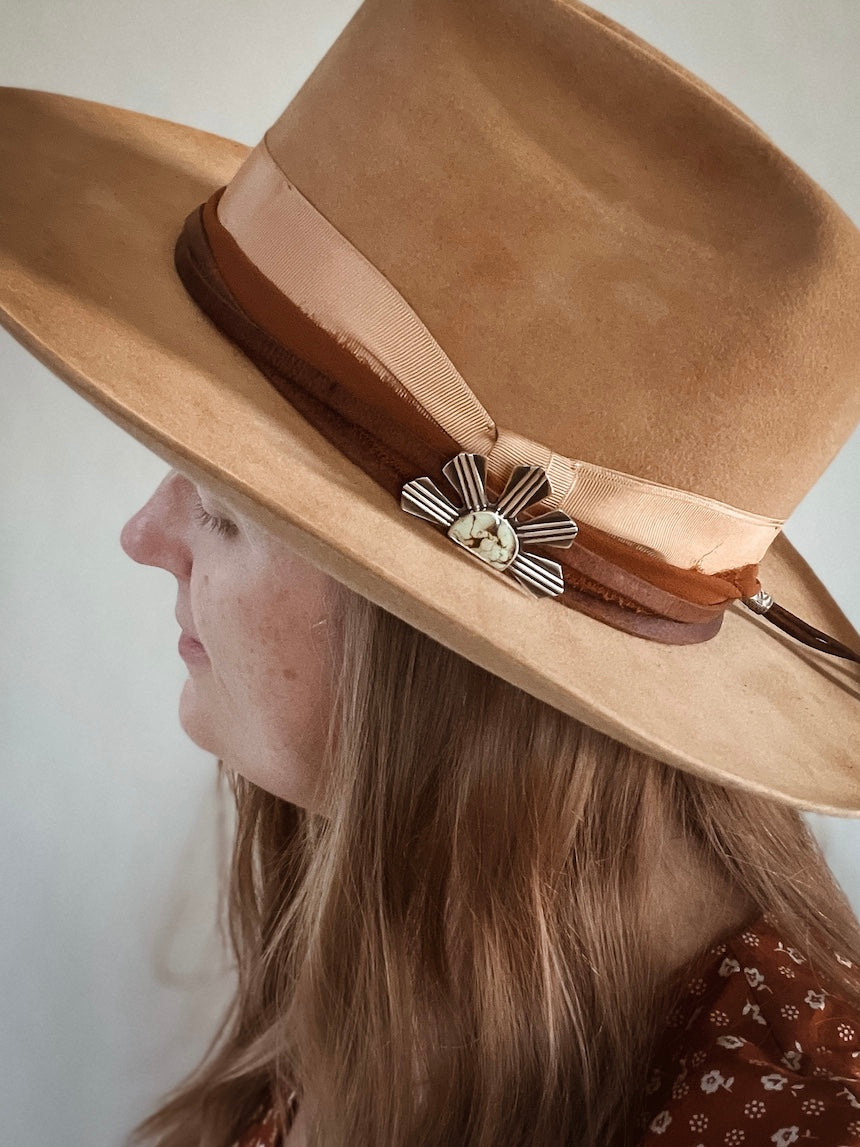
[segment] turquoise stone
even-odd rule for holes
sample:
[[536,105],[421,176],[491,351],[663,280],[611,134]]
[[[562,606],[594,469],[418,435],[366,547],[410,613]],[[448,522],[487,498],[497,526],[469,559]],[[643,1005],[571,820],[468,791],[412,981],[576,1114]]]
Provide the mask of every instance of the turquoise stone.
[[505,570],[517,556],[519,545],[514,529],[506,518],[490,510],[469,511],[454,521],[448,529],[447,533],[457,544],[467,549],[482,561],[496,569]]

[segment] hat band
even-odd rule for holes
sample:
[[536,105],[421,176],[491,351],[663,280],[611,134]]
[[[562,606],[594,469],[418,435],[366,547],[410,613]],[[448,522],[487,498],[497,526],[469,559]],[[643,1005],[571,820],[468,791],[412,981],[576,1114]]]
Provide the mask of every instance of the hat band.
[[[175,267],[189,294],[227,337],[231,338],[299,412],[347,457],[398,498],[406,481],[422,470],[438,474],[458,446],[428,413],[354,355],[347,341],[339,341],[288,299],[250,262],[218,220],[216,207],[225,188],[221,188],[189,215],[175,245]],[[737,581],[671,566],[584,522],[576,535],[582,542],[571,545],[559,562],[563,569],[562,603],[630,633],[672,645],[707,641],[719,631],[725,607],[745,590],[743,574],[758,585],[755,567],[733,572]],[[752,598],[743,597],[743,602],[804,643],[825,652],[860,661],[857,654],[777,605],[761,590]],[[664,587],[669,582],[681,584],[684,597],[674,594]],[[209,235],[215,238],[221,263],[216,262]],[[220,272],[220,264],[229,266],[230,286]],[[312,363],[324,363],[332,373],[326,374]],[[247,312],[247,308],[268,325],[268,329]],[[244,308],[232,292],[239,288]],[[730,595],[724,599],[713,596],[726,590]]]
[[[276,303],[281,321],[289,326],[288,339],[277,337],[246,313],[222,275],[204,224],[224,189],[220,190],[188,216],[175,248],[175,267],[190,296],[223,334],[232,340],[298,412],[341,452],[399,500],[403,484],[420,473],[436,475],[459,447],[445,431],[388,387],[289,300],[274,297],[274,289],[237,249],[234,253],[260,293],[254,300],[258,311]],[[739,593],[727,582],[734,596],[726,598],[717,578],[692,571],[673,571],[699,581],[688,589],[704,600],[701,604],[669,592],[610,559],[622,553],[623,543],[582,522],[576,544],[554,556],[563,566],[565,587],[558,601],[627,632],[668,644],[688,644],[706,641],[719,631],[725,606]],[[634,549],[627,549],[626,558],[647,568],[666,565]],[[349,365],[356,368],[347,386],[342,380]],[[313,364],[321,362],[328,366],[325,372]]]
[[[691,492],[567,457],[496,423],[417,314],[389,280],[297,190],[273,159],[264,138],[248,155],[217,202],[216,218],[246,257],[278,291],[351,349],[391,386],[421,406],[464,450],[486,456],[489,474],[501,485],[516,463],[543,466],[553,488],[541,506],[559,510],[651,553],[670,565],[712,574],[760,562],[785,520],[761,516]],[[220,268],[242,306],[246,300],[221,262],[223,238],[207,213],[204,222]]]
[[[561,560],[531,558],[557,570],[558,588],[548,590],[569,605],[631,633],[676,645],[706,641],[718,632],[725,608],[737,598],[806,644],[856,660],[858,655],[778,606],[760,589],[755,562],[709,574],[702,558],[691,568],[676,567],[644,540],[566,517],[573,508],[582,521],[582,509],[619,532],[626,508],[634,536],[639,522],[669,525],[669,543],[702,544],[695,532],[710,518],[723,526],[720,542],[708,537],[703,559],[757,538],[761,557],[783,524],[699,495],[564,457],[516,433],[499,429],[426,328],[389,281],[294,188],[274,162],[263,140],[250,154],[229,186],[220,188],[188,218],[175,246],[175,267],[193,299],[318,430],[406,505],[405,489],[426,483],[440,495],[429,475],[416,480],[416,472],[449,473],[453,454],[470,458],[461,448],[469,442],[491,481],[498,483],[532,466],[552,477],[535,497],[556,508],[540,520],[560,515],[580,538]],[[220,219],[219,203],[233,191],[242,205],[232,222],[250,247],[258,246],[256,263]],[[676,500],[673,505],[654,506],[654,496]],[[547,532],[525,523],[535,541]],[[420,464],[412,460],[420,453],[434,461]],[[408,448],[397,455],[397,442]]]

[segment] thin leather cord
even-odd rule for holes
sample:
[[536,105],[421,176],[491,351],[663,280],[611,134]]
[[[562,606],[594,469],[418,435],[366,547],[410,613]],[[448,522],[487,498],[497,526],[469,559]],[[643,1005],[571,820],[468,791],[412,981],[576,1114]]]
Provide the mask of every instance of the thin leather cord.
[[860,663],[860,656],[842,643],[812,626],[774,601],[772,605],[762,615],[792,637],[819,651]]

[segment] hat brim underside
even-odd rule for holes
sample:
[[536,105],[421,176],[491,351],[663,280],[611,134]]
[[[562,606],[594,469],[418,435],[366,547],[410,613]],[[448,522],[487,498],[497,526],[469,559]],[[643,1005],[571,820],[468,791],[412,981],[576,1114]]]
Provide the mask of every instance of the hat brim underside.
[[[88,101],[26,89],[0,88],[0,321],[32,354],[102,412],[168,463],[217,485],[223,482],[243,511],[283,538],[308,560],[433,638],[537,697],[630,745],[684,770],[819,812],[860,816],[860,671],[857,664],[806,648],[739,604],[729,608],[716,638],[694,646],[665,645],[626,634],[554,601],[528,597],[508,578],[478,563],[430,525],[405,514],[396,501],[316,432],[193,303],[175,272],[172,249],[187,214],[232,178],[249,147],[184,125]],[[860,647],[857,631],[785,535],[779,535],[760,566],[761,583],[781,605],[853,648]]]

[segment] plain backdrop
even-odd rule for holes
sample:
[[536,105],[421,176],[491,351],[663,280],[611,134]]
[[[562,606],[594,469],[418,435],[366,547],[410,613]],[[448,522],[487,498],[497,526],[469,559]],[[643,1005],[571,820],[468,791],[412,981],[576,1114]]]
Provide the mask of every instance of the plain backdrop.
[[[117,1147],[131,1126],[201,1057],[233,985],[214,921],[218,839],[230,835],[231,817],[217,814],[214,759],[191,744],[178,724],[177,703],[186,668],[176,652],[175,580],[164,571],[136,566],[119,549],[119,531],[168,468],[74,394],[0,329],[0,459],[2,810],[0,825],[0,910],[3,1010],[0,1019],[0,1106],[3,1143]],[[254,145],[279,115],[357,7],[355,0],[173,0],[169,3],[0,0],[0,84],[68,93],[183,122]],[[739,104],[860,223],[860,5],[854,0],[603,0],[594,4],[667,52]],[[784,531],[817,571],[859,629],[858,536],[860,529],[860,435],[855,434],[788,521]],[[836,874],[860,911],[860,821],[809,816]]]

